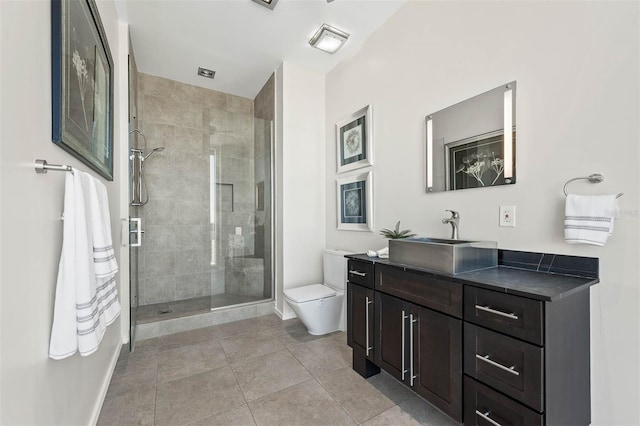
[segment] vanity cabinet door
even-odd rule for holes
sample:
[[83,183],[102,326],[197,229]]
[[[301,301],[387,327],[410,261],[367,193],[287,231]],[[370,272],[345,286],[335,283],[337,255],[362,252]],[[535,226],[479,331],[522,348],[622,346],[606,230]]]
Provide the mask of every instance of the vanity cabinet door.
[[378,329],[375,353],[375,363],[397,379],[403,381],[408,378],[408,363],[409,359],[408,346],[408,325],[407,320],[409,316],[409,304],[397,298],[376,292],[376,322]]
[[376,352],[376,364],[456,420],[460,422],[462,418],[462,321],[429,309],[418,306],[389,295],[377,292],[376,297],[376,323],[379,328],[379,340]]
[[413,385],[414,390],[437,407],[459,422],[462,420],[462,321],[425,308],[415,306],[412,313],[413,326],[412,330],[413,334],[414,358],[413,369],[415,377]]
[[349,282],[347,288],[347,341],[348,345],[373,362],[374,356],[374,291],[365,287]]

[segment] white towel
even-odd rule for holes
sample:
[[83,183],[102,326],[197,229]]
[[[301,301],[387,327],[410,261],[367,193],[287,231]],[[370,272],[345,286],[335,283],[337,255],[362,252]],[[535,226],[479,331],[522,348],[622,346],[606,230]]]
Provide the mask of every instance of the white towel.
[[388,258],[389,254],[388,247],[383,248],[377,251],[371,250],[367,250],[367,256],[370,257]]
[[590,196],[569,194],[566,199],[565,214],[565,239],[568,243],[577,244],[588,244],[602,246],[606,244],[608,237],[612,234],[614,226],[614,219],[618,214],[618,208],[616,195],[604,195]]
[[[89,355],[97,349],[107,326],[116,319],[120,311],[115,282],[115,276],[117,269],[111,246],[111,235],[107,200],[104,185],[89,175],[74,169],[73,173],[67,173],[65,185],[63,243],[57,280],[53,322],[49,352],[49,357],[53,359],[61,359],[71,356],[78,350],[83,357]],[[95,248],[99,249],[94,255]]]

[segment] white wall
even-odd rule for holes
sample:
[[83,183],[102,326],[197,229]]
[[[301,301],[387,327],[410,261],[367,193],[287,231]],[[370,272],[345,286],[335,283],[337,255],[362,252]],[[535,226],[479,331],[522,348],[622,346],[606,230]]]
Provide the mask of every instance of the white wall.
[[322,282],[322,253],[325,241],[325,212],[324,205],[326,197],[324,184],[325,174],[324,154],[325,86],[324,76],[286,62],[276,72],[276,160],[277,220],[282,240],[276,249],[278,263],[276,278],[276,310],[284,319],[296,316],[281,296],[283,289]]
[[[62,212],[65,175],[60,171],[37,176],[32,163],[38,157],[53,163],[66,164],[88,171],[87,167],[51,142],[50,1],[0,1],[1,72],[0,79],[0,160],[1,227],[0,342],[0,424],[90,424],[95,421],[121,344],[121,319],[109,327],[98,351],[88,357],[74,356],[58,362],[47,358],[53,311],[56,278],[62,240]],[[120,38],[122,29],[117,20],[113,2],[102,1],[98,4],[116,68],[115,83],[115,154],[120,155],[121,144],[126,145],[126,100],[121,85],[127,81],[118,68],[122,63]],[[103,181],[108,189],[115,248],[122,271],[119,276],[121,290],[128,281],[126,261],[128,250],[120,248],[121,185],[128,168],[119,156],[115,162],[115,182]],[[123,302],[123,309],[127,310],[128,302]]]
[[[338,246],[357,251],[382,247],[387,243],[376,233],[336,231],[334,124],[340,119],[367,104],[374,106],[374,193],[375,229],[389,228],[402,219],[402,226],[424,236],[448,237],[450,229],[440,221],[447,216],[445,208],[461,212],[461,238],[497,240],[500,248],[599,257],[601,282],[591,290],[592,300],[591,322],[592,404],[593,424],[636,424],[640,423],[639,318],[639,142],[639,3],[633,2],[409,2],[366,42],[359,52],[328,73],[326,81],[326,218],[327,246]],[[424,116],[512,80],[517,80],[517,185],[433,194],[425,194]],[[563,185],[568,179],[597,172],[604,174],[606,181],[596,186],[579,182],[572,183],[571,190],[582,193],[626,193],[620,201],[621,216],[606,247],[575,246],[563,243]],[[500,204],[517,206],[517,228],[498,228],[498,208]]]

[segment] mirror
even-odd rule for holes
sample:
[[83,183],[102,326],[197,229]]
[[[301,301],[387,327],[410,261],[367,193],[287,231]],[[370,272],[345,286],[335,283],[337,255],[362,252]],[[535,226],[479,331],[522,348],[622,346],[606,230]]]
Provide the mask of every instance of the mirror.
[[515,162],[516,118],[516,81],[508,83],[432,114],[426,116],[426,169],[427,193],[435,192],[512,184],[516,183]]

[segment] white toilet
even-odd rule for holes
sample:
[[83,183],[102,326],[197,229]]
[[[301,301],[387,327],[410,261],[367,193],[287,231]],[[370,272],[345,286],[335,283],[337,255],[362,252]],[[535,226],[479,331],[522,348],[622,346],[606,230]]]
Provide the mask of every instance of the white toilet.
[[324,284],[313,284],[289,289],[284,291],[285,299],[305,326],[311,335],[322,335],[339,330],[345,330],[346,306],[344,293],[347,279],[347,260],[344,256],[352,253],[340,250],[325,249],[323,253]]

